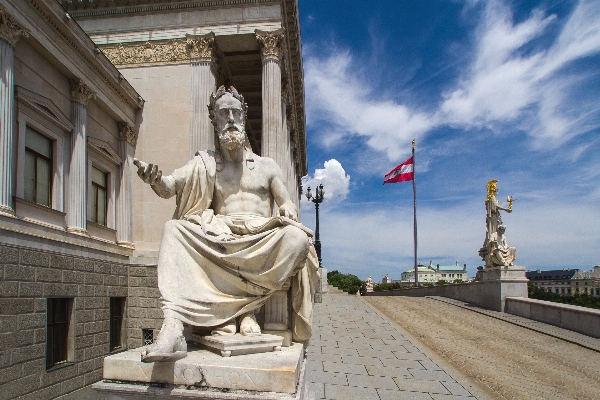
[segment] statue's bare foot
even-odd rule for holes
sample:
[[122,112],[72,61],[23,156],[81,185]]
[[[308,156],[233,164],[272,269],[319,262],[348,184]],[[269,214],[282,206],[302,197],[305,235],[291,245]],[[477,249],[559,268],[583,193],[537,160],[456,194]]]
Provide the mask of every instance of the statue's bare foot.
[[183,358],[187,356],[187,344],[183,335],[183,323],[179,320],[172,318],[166,318],[156,341],[141,352],[141,361],[147,363],[161,361],[174,361]]
[[235,319],[232,319],[216,327],[211,331],[211,335],[219,335],[230,336],[235,334],[236,332],[236,324]]
[[248,336],[256,336],[261,334],[260,327],[257,322],[253,310],[240,316],[241,321],[240,324],[240,334]]

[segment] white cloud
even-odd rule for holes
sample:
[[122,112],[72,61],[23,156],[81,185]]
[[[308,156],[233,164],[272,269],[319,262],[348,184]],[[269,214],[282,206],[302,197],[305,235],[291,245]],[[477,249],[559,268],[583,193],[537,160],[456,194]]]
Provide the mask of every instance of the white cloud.
[[[594,99],[579,98],[577,88],[584,76],[571,71],[567,75],[566,68],[574,61],[600,52],[600,1],[589,0],[579,2],[567,21],[559,21],[557,17],[535,9],[523,22],[514,23],[511,9],[499,0],[489,0],[485,6],[482,21],[474,33],[473,62],[459,77],[454,87],[430,102],[434,105],[428,110],[421,110],[407,103],[403,104],[377,95],[365,80],[359,79],[363,73],[348,51],[332,51],[326,60],[309,56],[305,62],[308,124],[337,134],[321,138],[321,143],[331,147],[347,136],[364,136],[369,148],[386,154],[389,160],[397,161],[407,154],[412,139],[421,137],[441,126],[451,126],[462,129],[485,128],[500,132],[510,123],[513,131],[522,129],[531,136],[538,147],[554,147],[578,135],[599,127],[598,119],[597,92]],[[541,47],[550,26],[564,24],[558,37],[546,47]]]
[[[307,176],[303,177],[302,182],[304,192],[305,194],[307,186],[311,188],[313,196],[316,194],[316,188],[322,183],[324,187],[325,195],[325,199],[330,203],[338,203],[344,200],[349,193],[350,177],[345,171],[340,162],[334,159],[324,162],[324,169],[316,169],[313,176]],[[303,207],[311,204],[303,195],[302,200]]]

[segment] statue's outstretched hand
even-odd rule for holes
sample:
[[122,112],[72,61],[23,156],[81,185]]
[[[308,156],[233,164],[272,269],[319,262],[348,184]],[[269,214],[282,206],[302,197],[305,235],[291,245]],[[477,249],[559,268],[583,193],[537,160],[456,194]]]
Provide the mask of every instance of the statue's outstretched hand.
[[148,164],[135,158],[134,157],[133,164],[138,167],[137,173],[140,178],[146,183],[152,185],[156,185],[161,183],[162,177],[162,171],[158,169],[158,165]]
[[279,214],[286,217],[291,219],[292,220],[298,222],[297,210],[294,204],[290,202],[287,202],[282,204],[279,208]]

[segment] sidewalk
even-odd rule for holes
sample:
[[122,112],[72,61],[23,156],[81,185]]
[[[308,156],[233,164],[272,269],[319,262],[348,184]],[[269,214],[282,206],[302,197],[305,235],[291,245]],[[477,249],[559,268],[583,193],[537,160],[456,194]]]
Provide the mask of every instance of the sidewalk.
[[313,335],[308,349],[306,377],[307,387],[316,399],[359,399],[363,400],[380,399],[423,399],[432,400],[477,399],[472,393],[473,388],[454,373],[445,371],[412,342],[407,338],[407,334],[374,311],[361,297],[345,294],[334,294],[328,293],[323,295],[323,302],[315,305],[315,313],[313,317]]

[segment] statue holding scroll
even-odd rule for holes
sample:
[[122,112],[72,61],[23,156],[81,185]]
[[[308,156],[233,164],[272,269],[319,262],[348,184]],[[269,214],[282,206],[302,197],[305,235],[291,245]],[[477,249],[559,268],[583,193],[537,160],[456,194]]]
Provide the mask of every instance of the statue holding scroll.
[[[292,305],[292,331],[295,342],[306,342],[311,336],[312,300],[316,287],[318,262],[312,241],[312,231],[297,222],[297,211],[284,185],[281,169],[272,159],[258,156],[252,152],[245,131],[246,105],[242,96],[234,88],[221,87],[210,98],[209,113],[215,129],[216,151],[200,151],[191,161],[168,176],[163,176],[157,166],[134,160],[139,176],[162,198],[176,197],[177,206],[173,218],[165,224],[158,258],[158,283],[165,321],[155,343],[143,351],[142,361],[149,362],[171,360],[187,356],[187,348],[183,333],[184,324],[203,328],[215,335],[232,335],[238,332],[244,335],[260,335],[261,331],[254,314],[276,290],[280,289],[291,277]],[[279,215],[273,217],[275,204],[279,207]]]

